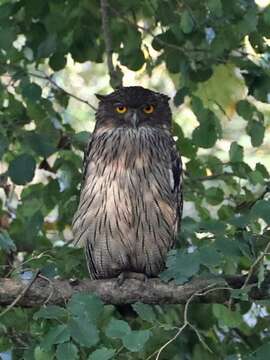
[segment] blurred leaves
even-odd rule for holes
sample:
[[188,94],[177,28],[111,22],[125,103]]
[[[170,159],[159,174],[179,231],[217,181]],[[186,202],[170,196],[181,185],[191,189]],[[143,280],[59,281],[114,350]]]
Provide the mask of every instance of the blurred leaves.
[[2,250],[6,252],[7,253],[11,253],[12,251],[16,251],[16,247],[13,241],[10,237],[7,231],[0,231],[0,250]]

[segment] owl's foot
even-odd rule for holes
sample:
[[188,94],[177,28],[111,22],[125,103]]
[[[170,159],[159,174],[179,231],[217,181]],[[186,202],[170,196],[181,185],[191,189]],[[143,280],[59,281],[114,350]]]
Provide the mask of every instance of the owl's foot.
[[117,285],[120,286],[123,284],[126,279],[134,279],[142,281],[146,281],[148,278],[144,273],[128,272],[121,272],[117,279]]

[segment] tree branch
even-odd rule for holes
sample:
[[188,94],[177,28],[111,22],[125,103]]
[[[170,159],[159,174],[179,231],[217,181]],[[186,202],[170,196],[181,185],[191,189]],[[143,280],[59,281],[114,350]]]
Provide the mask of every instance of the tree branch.
[[119,68],[114,68],[113,62],[112,59],[113,52],[111,35],[109,23],[109,7],[108,0],[100,0],[101,11],[102,27],[104,38],[105,46],[107,57],[107,64],[110,77],[110,83],[113,88],[117,87],[122,86],[122,76],[121,72]]
[[40,75],[36,73],[31,72],[27,72],[30,76],[45,80],[47,80],[53,86],[68,96],[74,99],[87,105],[94,111],[98,110],[92,104],[86,100],[81,98],[74,94],[66,90],[57,83],[55,82],[57,81],[53,80],[52,76],[45,75]]
[[[39,275],[35,280],[31,287],[25,292],[26,284],[22,280],[4,278],[0,279],[0,305],[4,306],[12,304],[19,296],[17,304],[23,307],[31,307],[40,306],[45,303],[48,304],[65,304],[75,292],[84,292],[97,293],[106,304],[130,304],[138,301],[150,304],[185,304],[192,296],[194,301],[208,303],[225,303],[229,300],[232,289],[240,289],[245,282],[246,276],[236,276],[226,277],[226,281],[221,278],[213,278],[209,279],[199,278],[193,280],[183,285],[177,285],[173,283],[164,283],[158,279],[149,279],[144,282],[133,279],[126,280],[120,287],[115,279],[101,280],[95,280],[85,279],[81,281],[55,280],[47,279]],[[265,299],[270,298],[269,291],[270,283],[269,279],[258,289],[256,285],[256,279],[250,277],[248,284],[251,288],[249,292],[250,298],[254,300]],[[206,287],[209,291],[205,292]],[[23,296],[19,295],[23,292]]]

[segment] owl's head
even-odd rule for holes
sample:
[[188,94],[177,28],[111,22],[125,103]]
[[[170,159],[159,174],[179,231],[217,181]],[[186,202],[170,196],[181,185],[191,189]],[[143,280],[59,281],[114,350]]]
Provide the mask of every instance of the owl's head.
[[135,86],[131,87],[123,87],[115,91],[108,95],[96,95],[100,101],[97,113],[97,127],[106,126],[111,127],[124,127],[136,129],[140,127],[151,127],[170,128],[171,124],[171,112],[168,101],[169,97],[163,94],[149,90],[139,86]]

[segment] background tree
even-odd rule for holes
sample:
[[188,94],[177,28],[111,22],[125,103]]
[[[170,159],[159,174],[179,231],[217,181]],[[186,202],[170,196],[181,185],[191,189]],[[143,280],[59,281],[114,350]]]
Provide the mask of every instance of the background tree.
[[[267,272],[270,251],[269,152],[269,101],[270,73],[269,60],[270,8],[266,1],[240,0],[144,0],[138,1],[54,0],[0,0],[0,276],[8,280],[2,282],[0,324],[0,352],[12,351],[12,359],[38,360],[47,359],[227,359],[267,359],[270,350],[269,299]],[[97,296],[82,293],[64,296],[59,289],[62,306],[52,304],[55,299],[52,291],[56,277],[63,279],[82,279],[87,277],[83,252],[70,246],[70,224],[77,205],[82,163],[82,153],[93,125],[96,91],[106,92],[123,82],[125,86],[140,83],[173,96],[174,112],[174,133],[185,164],[185,214],[177,248],[169,256],[166,270],[160,275],[163,281],[173,280],[178,284],[184,284],[194,277],[196,286],[184,288],[185,297],[176,305],[150,305],[137,302],[132,306],[138,316],[130,320],[122,318],[113,305],[105,305]],[[41,286],[36,297],[30,292],[37,282]],[[104,290],[113,292],[112,281],[104,284]],[[156,292],[150,302],[157,303],[159,298]],[[125,299],[129,286],[121,290]],[[26,291],[17,290],[15,284],[20,284]],[[38,303],[40,308],[30,307]],[[49,295],[40,299],[42,293]]]

